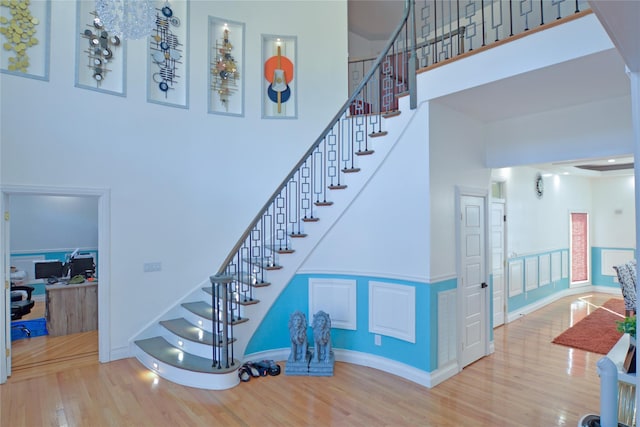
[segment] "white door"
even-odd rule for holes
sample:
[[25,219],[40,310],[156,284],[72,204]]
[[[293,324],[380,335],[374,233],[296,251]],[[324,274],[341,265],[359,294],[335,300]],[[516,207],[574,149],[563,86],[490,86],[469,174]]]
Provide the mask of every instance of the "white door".
[[505,275],[504,271],[505,261],[505,218],[504,220],[505,205],[504,200],[492,201],[491,208],[491,236],[492,258],[492,269],[493,287],[492,291],[493,299],[493,328],[504,324],[505,320],[506,303],[505,298]]
[[461,214],[460,236],[461,298],[462,333],[460,362],[462,367],[467,366],[485,355],[487,348],[487,323],[488,319],[486,305],[487,299],[485,240],[485,197],[463,195],[460,200]]
[[0,243],[1,252],[4,256],[2,257],[0,269],[4,283],[5,283],[4,290],[0,299],[0,316],[2,326],[4,330],[3,338],[0,341],[0,384],[5,383],[8,377],[11,373],[11,330],[10,307],[10,286],[6,286],[10,283],[10,272],[9,233],[9,195],[2,195],[1,211],[3,216],[1,228],[2,228],[2,240]]

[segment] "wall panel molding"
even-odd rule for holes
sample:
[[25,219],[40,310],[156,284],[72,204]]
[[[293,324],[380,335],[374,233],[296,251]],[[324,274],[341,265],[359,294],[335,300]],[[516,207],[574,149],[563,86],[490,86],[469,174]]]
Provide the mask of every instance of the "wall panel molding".
[[309,281],[309,318],[312,319],[314,314],[321,310],[330,315],[332,328],[336,328],[352,330],[357,330],[357,291],[356,280],[338,279],[329,279],[311,278]]
[[410,342],[415,343],[415,311],[416,313],[415,287],[412,286],[400,285],[373,281],[369,281],[369,332],[382,335],[393,337]]

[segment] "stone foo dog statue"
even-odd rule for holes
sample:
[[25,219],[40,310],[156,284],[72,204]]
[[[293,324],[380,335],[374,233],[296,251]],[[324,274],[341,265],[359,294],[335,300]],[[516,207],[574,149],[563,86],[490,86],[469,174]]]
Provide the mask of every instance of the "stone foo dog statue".
[[320,311],[313,316],[313,326],[314,350],[313,362],[329,362],[331,351],[331,320],[329,315],[323,311]]
[[296,311],[291,314],[288,325],[291,342],[291,353],[289,357],[289,362],[306,362],[307,360],[308,347],[307,336],[307,322],[305,314],[299,311]]

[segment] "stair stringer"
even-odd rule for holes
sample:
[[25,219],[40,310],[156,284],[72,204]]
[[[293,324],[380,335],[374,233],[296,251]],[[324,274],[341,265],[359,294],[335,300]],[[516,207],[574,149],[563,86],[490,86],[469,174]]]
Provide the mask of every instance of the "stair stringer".
[[[272,285],[254,288],[254,296],[260,303],[243,307],[241,315],[250,321],[234,326],[234,359],[239,360],[234,371],[218,374],[202,373],[198,374],[173,366],[162,364],[157,368],[157,362],[137,345],[136,341],[150,338],[161,337],[175,346],[179,339],[158,323],[176,317],[193,318],[180,304],[203,301],[211,304],[211,298],[202,288],[212,285],[209,281],[205,281],[175,304],[151,322],[130,340],[130,352],[144,365],[166,379],[179,384],[200,388],[218,390],[230,388],[239,383],[236,371],[241,365],[248,343],[278,297],[316,247],[345,213],[384,163],[396,144],[401,140],[406,129],[419,109],[413,110],[409,109],[409,97],[400,97],[399,104],[402,114],[381,120],[387,135],[368,139],[369,148],[375,151],[372,155],[357,156],[357,166],[361,170],[356,173],[343,174],[341,184],[346,184],[347,188],[338,190],[329,190],[328,194],[332,205],[314,207],[314,214],[320,221],[304,223],[304,231],[307,237],[290,239],[294,253],[278,254],[277,259],[281,269],[265,271],[265,277]],[[196,345],[193,349],[193,355],[202,354],[202,347]],[[202,327],[208,331],[211,325],[205,321]],[[188,353],[187,346],[184,353]]]

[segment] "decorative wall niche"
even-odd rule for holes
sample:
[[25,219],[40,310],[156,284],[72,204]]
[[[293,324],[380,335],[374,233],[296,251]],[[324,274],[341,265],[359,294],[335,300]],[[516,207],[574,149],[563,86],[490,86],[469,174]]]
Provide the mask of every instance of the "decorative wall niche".
[[244,40],[245,24],[209,16],[209,23],[208,48],[209,54],[209,94],[208,113],[240,116],[244,116]]
[[49,77],[50,22],[51,0],[34,0],[28,1],[22,0],[20,1],[6,1],[0,2],[0,35],[2,54],[0,58],[0,71],[8,74],[48,81]]
[[122,40],[116,35],[105,30],[102,22],[95,12],[95,3],[91,1],[77,1],[77,8],[76,72],[75,86],[81,88],[122,96],[126,94],[125,86],[126,78],[125,72],[126,52],[126,41]]
[[272,35],[262,35],[262,44],[263,81],[262,90],[262,118],[275,118],[292,119],[297,118],[297,94],[296,73],[297,41],[296,37]]
[[161,0],[156,3],[156,27],[148,39],[147,92],[147,98],[148,102],[183,108],[188,108],[188,99],[189,81],[188,77],[189,51],[189,0],[173,0],[169,1]]

